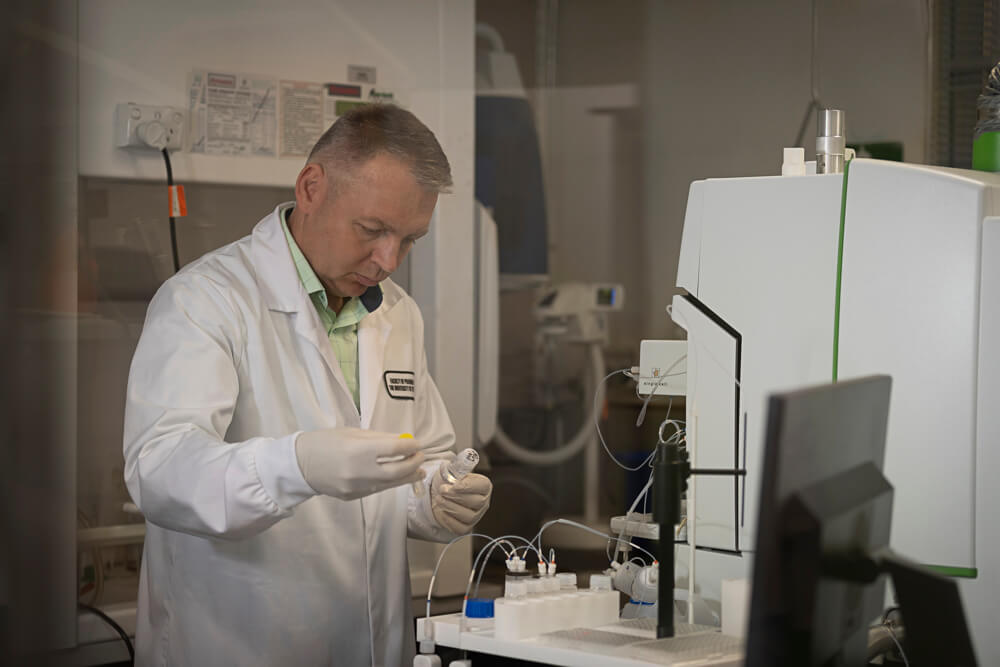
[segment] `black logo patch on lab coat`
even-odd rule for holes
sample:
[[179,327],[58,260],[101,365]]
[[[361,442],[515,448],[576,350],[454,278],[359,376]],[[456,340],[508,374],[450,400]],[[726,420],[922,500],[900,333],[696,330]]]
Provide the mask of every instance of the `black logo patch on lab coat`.
[[383,377],[385,386],[388,394],[391,398],[399,400],[414,400],[415,394],[415,373],[411,371],[385,371]]

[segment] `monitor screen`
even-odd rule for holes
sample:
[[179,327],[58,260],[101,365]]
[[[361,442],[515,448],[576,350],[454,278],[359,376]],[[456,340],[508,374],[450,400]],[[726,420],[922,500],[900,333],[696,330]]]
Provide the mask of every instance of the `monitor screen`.
[[867,628],[882,612],[886,579],[878,574],[869,557],[888,546],[893,490],[882,475],[891,383],[889,376],[875,376],[772,395],[769,399],[761,487],[761,498],[746,658],[747,666],[780,665],[866,665]]

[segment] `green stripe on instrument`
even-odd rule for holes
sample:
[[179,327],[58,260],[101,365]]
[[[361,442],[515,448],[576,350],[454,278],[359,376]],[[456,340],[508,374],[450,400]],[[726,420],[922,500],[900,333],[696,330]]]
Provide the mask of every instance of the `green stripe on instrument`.
[[929,569],[941,575],[952,577],[974,579],[978,577],[978,568],[973,568],[938,565],[924,565]]
[[847,188],[851,161],[847,161],[843,177],[840,217],[835,299],[833,346],[832,382],[836,382],[838,378],[839,344],[839,333],[842,275],[845,231]]

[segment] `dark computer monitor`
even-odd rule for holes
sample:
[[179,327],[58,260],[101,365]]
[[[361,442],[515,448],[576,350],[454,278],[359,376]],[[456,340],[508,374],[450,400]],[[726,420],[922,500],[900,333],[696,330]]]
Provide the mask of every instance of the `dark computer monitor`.
[[885,596],[885,580],[871,556],[888,546],[892,506],[892,488],[882,475],[891,383],[889,376],[876,376],[772,395],[769,400],[746,661],[748,667],[787,665],[867,665],[867,631],[870,623],[881,615]]

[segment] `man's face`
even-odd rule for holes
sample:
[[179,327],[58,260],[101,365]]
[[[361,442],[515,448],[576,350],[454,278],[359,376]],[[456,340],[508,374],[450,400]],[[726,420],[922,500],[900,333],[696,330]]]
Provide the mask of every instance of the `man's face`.
[[327,185],[325,195],[304,206],[297,188],[297,209],[304,209],[301,223],[292,228],[296,241],[331,296],[344,298],[357,297],[395,271],[415,242],[427,233],[438,194],[426,190],[417,183],[408,166],[388,154],[378,154],[351,175],[341,175],[336,192]]

